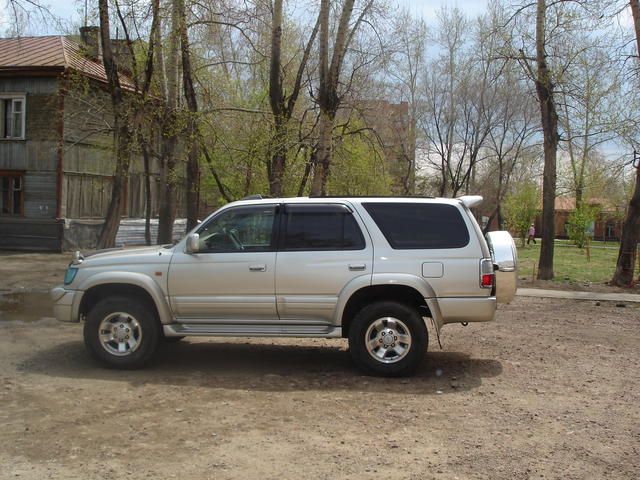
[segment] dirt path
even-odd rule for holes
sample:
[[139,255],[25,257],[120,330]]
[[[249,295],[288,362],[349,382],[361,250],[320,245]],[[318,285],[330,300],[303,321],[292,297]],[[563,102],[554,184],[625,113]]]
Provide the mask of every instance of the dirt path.
[[361,376],[351,365],[343,340],[197,340],[164,347],[158,360],[147,370],[130,372],[108,371],[94,365],[83,349],[80,326],[45,320],[33,323],[0,322],[0,478],[67,479],[137,478],[224,479],[339,479],[457,479],[636,479],[640,477],[640,330],[640,309],[587,302],[521,298],[502,310],[494,323],[446,327],[442,352],[431,338],[429,357],[415,378],[393,380]]

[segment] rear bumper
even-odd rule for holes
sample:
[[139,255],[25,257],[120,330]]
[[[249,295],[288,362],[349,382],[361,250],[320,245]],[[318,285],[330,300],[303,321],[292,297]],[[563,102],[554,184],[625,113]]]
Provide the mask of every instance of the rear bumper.
[[488,297],[437,298],[442,318],[443,324],[465,322],[485,322],[493,320],[495,313],[497,304],[495,295]]
[[54,303],[54,314],[57,320],[63,322],[78,322],[79,320],[78,316],[73,312],[77,312],[76,306],[80,296],[78,291],[72,290],[68,290],[62,287],[56,287],[50,290],[50,296]]

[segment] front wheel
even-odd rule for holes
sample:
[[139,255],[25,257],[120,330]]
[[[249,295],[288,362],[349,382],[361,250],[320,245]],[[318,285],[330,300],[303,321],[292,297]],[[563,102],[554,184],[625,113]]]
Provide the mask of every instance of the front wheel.
[[426,352],[428,341],[428,334],[423,320],[416,309],[401,303],[386,301],[372,304],[365,307],[356,315],[349,331],[349,350],[356,365],[368,373],[385,376],[402,376],[410,374],[418,367]]
[[84,329],[84,338],[85,344],[90,354],[105,365],[113,368],[128,369],[139,368],[149,361],[155,352],[161,335],[160,325],[154,314],[148,306],[139,302],[132,298],[120,296],[112,296],[99,301],[88,313]]

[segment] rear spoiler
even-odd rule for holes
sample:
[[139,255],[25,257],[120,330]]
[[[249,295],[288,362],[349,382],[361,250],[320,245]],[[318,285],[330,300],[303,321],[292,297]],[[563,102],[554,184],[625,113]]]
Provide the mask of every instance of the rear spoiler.
[[456,198],[461,201],[462,204],[468,208],[472,208],[477,206],[481,204],[483,200],[483,197],[479,195],[467,195],[463,196]]

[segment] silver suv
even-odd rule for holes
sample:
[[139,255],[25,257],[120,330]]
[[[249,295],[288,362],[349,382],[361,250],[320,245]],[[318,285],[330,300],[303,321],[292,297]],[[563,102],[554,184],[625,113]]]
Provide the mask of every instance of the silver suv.
[[294,198],[272,199],[252,198],[230,203],[212,214],[176,245],[105,251],[84,258],[77,251],[66,273],[63,286],[51,289],[57,319],[73,323],[84,319],[84,341],[91,355],[111,367],[136,369],[150,360],[160,341],[193,336],[348,338],[350,355],[358,366],[369,373],[392,376],[409,374],[421,362],[428,345],[427,321],[429,317],[437,335],[444,324],[491,321],[498,303],[512,300],[516,287],[516,250],[509,232],[492,232],[485,238],[469,209],[481,203],[482,197],[468,196],[455,199],[431,198]]

